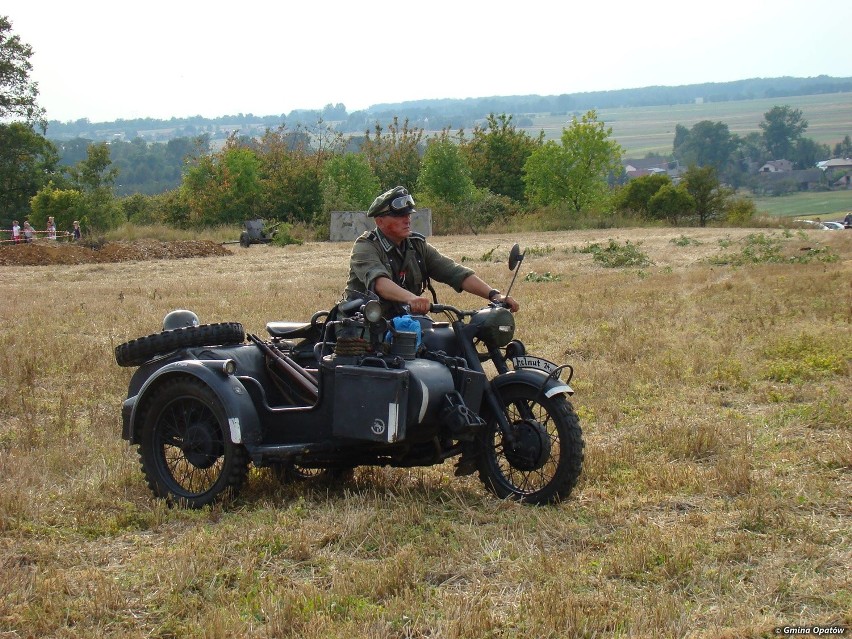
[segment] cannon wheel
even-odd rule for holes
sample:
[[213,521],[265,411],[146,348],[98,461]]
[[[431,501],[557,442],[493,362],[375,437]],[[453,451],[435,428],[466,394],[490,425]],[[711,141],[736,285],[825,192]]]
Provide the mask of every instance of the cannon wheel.
[[240,233],[239,242],[242,247],[247,248],[251,245],[251,239],[249,234],[246,230]]
[[205,346],[239,344],[245,340],[245,332],[241,323],[232,322],[230,323],[220,323],[183,327],[138,338],[122,344],[115,348],[115,356],[117,364],[124,367],[138,366],[158,355],[182,348]]

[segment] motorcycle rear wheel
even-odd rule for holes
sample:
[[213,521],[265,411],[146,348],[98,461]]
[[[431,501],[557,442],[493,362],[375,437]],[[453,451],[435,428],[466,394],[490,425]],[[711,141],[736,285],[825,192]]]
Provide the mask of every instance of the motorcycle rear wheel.
[[200,380],[188,376],[168,380],[155,390],[146,405],[139,453],[143,472],[150,488],[155,495],[176,504],[192,508],[197,508],[216,502],[228,494],[237,495],[248,473],[248,456],[244,447],[232,442],[224,410],[214,392]]
[[508,446],[494,416],[490,416],[480,439],[482,453],[479,457],[479,476],[486,488],[500,498],[507,498],[537,505],[556,503],[568,497],[578,481],[584,456],[584,445],[578,416],[563,394],[548,398],[526,384],[512,384],[501,388],[499,393],[504,404],[506,416],[513,427],[521,447],[513,451]]

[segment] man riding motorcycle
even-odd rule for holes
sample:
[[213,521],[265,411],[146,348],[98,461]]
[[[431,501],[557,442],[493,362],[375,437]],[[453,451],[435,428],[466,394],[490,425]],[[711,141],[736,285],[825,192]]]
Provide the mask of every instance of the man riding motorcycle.
[[[376,197],[367,212],[367,216],[375,219],[376,229],[364,233],[355,241],[350,258],[350,272],[345,296],[351,299],[372,291],[381,299],[384,316],[390,318],[404,314],[402,306],[407,304],[412,314],[425,314],[436,297],[431,285],[433,279],[450,285],[458,292],[464,290],[490,301],[505,304],[513,313],[520,309],[518,302],[490,286],[475,274],[473,270],[463,266],[443,255],[426,241],[424,236],[411,230],[411,215],[416,212],[413,198],[404,187],[398,186]],[[422,294],[428,288],[432,294],[432,300]]]

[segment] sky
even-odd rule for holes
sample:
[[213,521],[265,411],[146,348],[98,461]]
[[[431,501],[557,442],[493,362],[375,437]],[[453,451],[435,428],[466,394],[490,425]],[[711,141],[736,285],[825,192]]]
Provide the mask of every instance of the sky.
[[653,86],[672,86],[763,77],[852,76],[848,36],[852,20],[852,0],[823,0],[817,4],[800,0],[679,0],[586,2],[561,0],[512,2],[472,0],[412,2],[386,0],[238,2],[182,0],[47,2],[43,0],[3,0],[0,10],[12,22],[12,32],[33,48],[31,79],[38,83],[39,101],[49,119],[65,122],[86,118],[93,122],[140,118],[216,117],[235,114],[273,115],[343,103],[350,113],[376,104],[428,99],[523,95],[550,95]]

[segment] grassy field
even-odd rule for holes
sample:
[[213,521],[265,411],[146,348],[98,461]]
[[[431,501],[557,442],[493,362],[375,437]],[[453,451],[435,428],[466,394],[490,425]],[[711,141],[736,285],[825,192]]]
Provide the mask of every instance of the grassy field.
[[[503,261],[513,240],[530,248],[515,291],[522,304],[518,334],[530,351],[576,367],[574,400],[587,442],[585,470],[571,500],[543,509],[495,500],[474,477],[454,478],[451,465],[425,469],[359,469],[353,481],[339,486],[280,485],[265,471],[253,470],[242,496],[227,506],[193,512],[170,508],[150,496],[135,454],[120,438],[120,410],[131,371],[115,365],[112,349],[121,342],[158,331],[164,313],[179,307],[195,309],[203,322],[241,321],[249,332],[262,333],[266,320],[303,320],[336,300],[345,280],[349,243],[311,243],[293,247],[253,246],[224,257],[55,267],[2,267],[0,355],[0,637],[233,637],[354,638],[772,637],[779,626],[852,625],[850,517],[852,513],[852,398],[852,233],[721,229],[628,229],[620,230],[433,238],[440,250],[473,266],[490,283],[505,288],[510,278]],[[607,268],[607,254],[640,255],[634,266]],[[462,307],[476,303],[440,286],[441,300]]]
[[[831,94],[695,104],[609,109],[599,109],[597,118],[613,129],[613,136],[626,150],[625,157],[640,158],[651,152],[671,154],[676,124],[680,124],[688,128],[703,120],[720,121],[728,125],[731,132],[742,136],[752,132],[760,132],[759,124],[764,118],[764,114],[774,106],[787,105],[801,110],[809,125],[805,136],[832,147],[847,135],[852,135],[852,93]],[[546,139],[559,139],[562,129],[570,124],[570,115],[556,116],[540,114],[533,117],[534,125],[528,129],[534,136],[544,129]]]
[[758,213],[779,217],[798,217],[810,219],[820,217],[823,221],[842,220],[846,213],[852,212],[852,191],[844,190],[845,191],[822,192],[805,192],[776,197],[753,197]]

